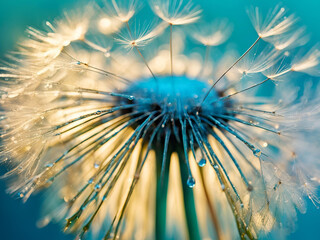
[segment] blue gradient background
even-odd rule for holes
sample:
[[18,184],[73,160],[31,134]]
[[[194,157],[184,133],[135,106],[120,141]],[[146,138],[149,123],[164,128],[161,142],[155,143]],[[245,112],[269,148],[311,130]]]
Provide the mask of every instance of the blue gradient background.
[[[52,20],[57,16],[61,15],[62,10],[68,10],[76,6],[80,6],[83,1],[69,0],[0,0],[0,59],[3,59],[6,52],[14,49],[14,46],[18,39],[22,37],[27,26],[32,26],[41,29],[46,20]],[[40,217],[41,194],[32,197],[27,203],[23,204],[20,200],[16,200],[5,193],[5,182],[0,180],[0,239],[3,240],[62,240],[73,239],[73,237],[64,235],[61,226],[52,224],[39,230],[36,226],[36,222]],[[255,33],[246,14],[246,8],[252,5],[257,5],[263,8],[268,8],[276,5],[280,1],[252,0],[193,0],[200,3],[205,10],[205,14],[219,18],[227,18],[234,23],[234,32],[230,41],[235,43],[239,52],[244,51],[256,37]],[[281,2],[303,20],[302,23],[307,26],[309,32],[312,33],[312,42],[315,43],[320,40],[320,0],[289,0]],[[297,231],[290,235],[287,239],[320,239],[320,211],[315,208],[309,201],[307,214],[298,214]]]

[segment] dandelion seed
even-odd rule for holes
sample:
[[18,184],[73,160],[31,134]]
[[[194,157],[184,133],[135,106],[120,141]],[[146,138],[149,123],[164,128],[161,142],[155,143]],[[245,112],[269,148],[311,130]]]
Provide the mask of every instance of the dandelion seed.
[[313,48],[308,52],[308,53],[301,57],[296,57],[293,59],[292,70],[294,71],[307,73],[311,75],[315,75],[318,76],[320,72],[319,66],[320,60],[320,52],[317,46]]
[[272,47],[268,46],[265,49],[261,50],[258,54],[257,56],[257,53],[251,54],[254,56],[248,56],[250,57],[244,59],[238,64],[237,68],[240,73],[249,74],[253,74],[266,71],[267,70],[271,68],[274,64],[280,60],[281,54]]
[[265,18],[262,17],[258,7],[256,7],[251,11],[249,15],[257,32],[260,37],[266,39],[269,37],[278,36],[286,33],[291,30],[291,28],[297,20],[294,15],[287,16],[285,15],[286,11],[287,10],[283,7],[278,6],[269,12]]
[[222,22],[209,24],[206,26],[200,26],[202,27],[191,36],[196,40],[206,46],[217,46],[223,43],[229,38],[232,31],[232,29],[230,25],[225,21],[220,21]]
[[[29,29],[30,38],[22,42],[17,51],[10,56],[0,72],[2,161],[11,167],[4,177],[13,179],[9,191],[25,201],[37,190],[49,188],[45,203],[45,216],[38,224],[43,226],[54,220],[66,220],[64,230],[75,233],[79,239],[167,239],[256,239],[278,227],[284,230],[293,226],[298,212],[305,212],[304,196],[319,206],[319,199],[314,193],[319,185],[320,167],[318,163],[320,126],[319,90],[306,80],[302,97],[291,78],[296,73],[318,75],[319,53],[316,47],[302,57],[298,55],[289,63],[295,47],[302,46],[304,39],[302,27],[294,31],[295,18],[291,15],[286,18],[284,8],[277,8],[264,20],[256,8],[252,19],[259,36],[239,58],[225,67],[227,54],[220,59],[213,59],[208,47],[216,47],[226,41],[231,31],[224,22],[207,32],[199,26],[201,34],[192,37],[207,48],[204,59],[187,36],[182,36],[179,25],[195,23],[201,11],[190,2],[181,0],[169,1],[155,0],[150,2],[152,10],[163,22],[153,25],[153,19],[135,25],[137,6],[135,1],[119,1],[111,0],[101,9],[91,8],[88,14],[77,14],[52,23],[47,22],[48,32]],[[234,69],[244,76],[234,75],[232,81],[227,77]],[[204,74],[203,68],[210,66],[212,75]],[[263,48],[257,44],[261,39],[265,39]],[[276,84],[269,89],[265,86],[272,81]],[[220,69],[213,69],[213,61]],[[170,38],[165,33],[168,26]]]
[[199,16],[201,12],[199,9],[195,8],[191,1],[187,0],[176,0],[172,1],[166,0],[165,1],[159,0],[151,0],[150,3],[151,6],[156,15],[166,22],[171,25],[183,25],[192,23],[196,21],[201,17]]
[[107,1],[109,0],[104,0],[106,12],[110,14],[107,14],[115,17],[120,21],[124,23],[128,22],[134,15],[136,13],[137,3],[135,0],[131,1],[117,0],[118,1],[113,0]]

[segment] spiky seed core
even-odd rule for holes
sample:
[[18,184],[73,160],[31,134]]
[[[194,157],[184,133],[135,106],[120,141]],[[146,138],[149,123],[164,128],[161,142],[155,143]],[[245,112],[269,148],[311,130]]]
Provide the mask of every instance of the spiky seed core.
[[[174,119],[178,119],[186,113],[194,113],[201,102],[201,98],[206,92],[210,86],[204,82],[196,79],[190,79],[184,76],[175,76],[173,77],[170,76],[166,77],[158,77],[156,80],[152,78],[143,79],[133,83],[126,88],[123,93],[129,95],[135,96],[134,102],[143,104],[145,103],[157,105],[167,114],[170,114]],[[224,113],[224,101],[218,101],[218,93],[213,91],[210,95],[208,101],[201,106],[201,111],[205,113],[211,113],[219,114]]]
[[[206,83],[197,79],[191,79],[185,76],[163,76],[156,79],[152,78],[147,78],[133,83],[126,88],[122,93],[124,96],[128,96],[128,98],[119,98],[117,105],[130,104],[137,105],[134,107],[125,110],[121,113],[138,112],[142,115],[153,112],[157,112],[157,114],[153,117],[158,119],[151,125],[155,127],[163,120],[161,127],[163,129],[170,128],[176,136],[176,140],[179,144],[183,138],[182,133],[182,124],[189,119],[196,119],[200,113],[207,115],[228,115],[225,106],[226,104],[230,105],[232,101],[218,101],[222,93],[212,91],[203,105],[201,102],[202,98],[210,86]],[[132,127],[136,128],[140,124],[137,124]],[[163,143],[165,139],[158,139]],[[155,129],[150,129],[151,133]],[[157,117],[161,114],[161,118]]]

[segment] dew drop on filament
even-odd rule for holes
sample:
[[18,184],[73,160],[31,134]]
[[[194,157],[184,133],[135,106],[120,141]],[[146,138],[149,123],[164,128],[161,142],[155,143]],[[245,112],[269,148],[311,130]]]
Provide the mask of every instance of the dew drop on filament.
[[196,182],[195,183],[195,179],[191,176],[189,176],[187,182],[188,187],[193,188],[194,187]]
[[98,192],[101,190],[101,185],[100,184],[96,184],[94,188],[95,191]]
[[260,157],[261,155],[261,150],[259,149],[255,149],[254,148],[253,153],[256,157]]
[[99,168],[99,164],[97,163],[95,163],[94,166],[95,169]]
[[88,181],[89,184],[92,184],[94,180],[92,179],[94,178],[90,178]]
[[206,160],[207,159],[203,158],[198,162],[198,164],[200,167],[204,167],[206,164]]

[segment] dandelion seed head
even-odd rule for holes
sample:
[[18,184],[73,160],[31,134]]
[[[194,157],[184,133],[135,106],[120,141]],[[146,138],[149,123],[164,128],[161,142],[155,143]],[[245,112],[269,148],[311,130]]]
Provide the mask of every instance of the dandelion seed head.
[[[28,30],[29,38],[23,41],[0,70],[2,159],[10,168],[4,177],[12,179],[9,191],[25,201],[36,191],[47,188],[44,215],[38,226],[44,226],[53,221],[65,221],[64,231],[75,232],[79,238],[130,239],[172,238],[177,239],[230,239],[243,238],[254,239],[270,232],[275,228],[292,228],[297,217],[297,211],[305,212],[304,196],[319,206],[319,200],[315,193],[319,185],[320,166],[317,162],[319,150],[319,90],[307,80],[302,90],[294,84],[292,78],[297,73],[315,75],[319,72],[319,52],[317,46],[303,55],[296,54],[295,49],[305,43],[304,28],[295,28],[296,20],[293,15],[287,15],[285,9],[277,7],[265,19],[256,8],[253,13],[253,22],[259,36],[242,55],[228,50],[219,59],[209,49],[216,49],[230,37],[231,29],[224,21],[210,29],[199,24],[199,34],[191,36],[175,25],[195,24],[200,17],[200,10],[188,1],[150,1],[151,10],[161,19],[149,19],[144,23],[135,18],[138,11],[136,1],[112,1],[105,2],[105,7],[92,6],[85,12],[76,12],[52,23],[47,22],[48,31],[40,31],[32,28]],[[193,49],[194,39],[200,45]]]

